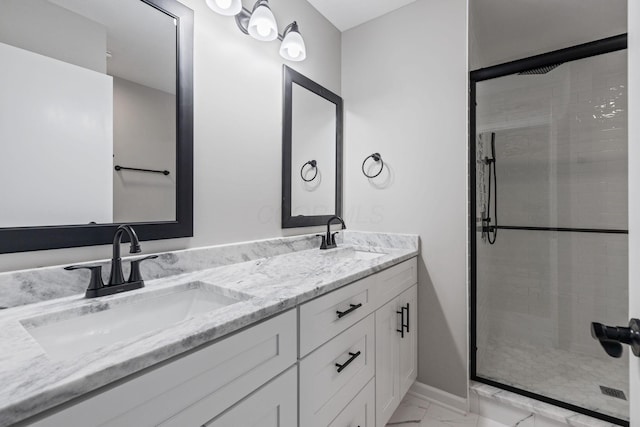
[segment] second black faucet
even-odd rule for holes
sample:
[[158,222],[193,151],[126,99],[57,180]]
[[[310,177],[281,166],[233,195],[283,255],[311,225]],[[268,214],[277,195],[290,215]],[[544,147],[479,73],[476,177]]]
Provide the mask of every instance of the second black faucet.
[[322,242],[320,248],[322,250],[336,248],[337,246],[335,239],[335,236],[338,232],[331,233],[331,228],[330,230],[331,223],[337,220],[342,224],[342,229],[346,229],[346,225],[342,218],[338,216],[333,216],[328,220],[327,225],[327,230],[326,235],[316,235],[322,237]]

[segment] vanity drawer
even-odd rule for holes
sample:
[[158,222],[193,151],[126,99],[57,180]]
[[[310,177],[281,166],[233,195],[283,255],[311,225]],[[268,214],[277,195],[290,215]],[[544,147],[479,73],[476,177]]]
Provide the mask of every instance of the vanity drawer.
[[316,348],[364,318],[375,309],[373,294],[376,281],[375,274],[329,293],[300,306],[300,357],[303,357]]
[[299,391],[300,409],[300,425],[307,427],[326,427],[373,377],[375,368],[374,317],[373,313],[322,346],[300,361],[300,387]]
[[328,427],[375,427],[375,381],[373,378],[331,423]]
[[118,427],[125,426],[148,427],[160,425],[164,426],[197,427],[210,420],[292,365],[296,363],[296,314],[294,309],[163,365],[39,421],[33,425],[38,427],[83,426]]
[[413,285],[417,283],[417,258],[414,257],[388,269],[382,271],[375,275],[377,279],[376,292],[375,298],[377,307],[381,307],[388,302]]

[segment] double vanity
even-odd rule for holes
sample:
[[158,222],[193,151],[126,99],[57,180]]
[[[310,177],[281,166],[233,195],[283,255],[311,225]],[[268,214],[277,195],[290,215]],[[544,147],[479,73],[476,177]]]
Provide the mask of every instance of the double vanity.
[[[336,249],[319,250],[319,237],[310,235],[167,253],[140,266],[147,281],[144,288],[90,300],[78,294],[14,307],[0,312],[0,338],[5,349],[0,367],[0,426],[16,425],[53,426],[363,426],[384,426],[417,376],[417,236],[345,231],[338,236]],[[0,274],[0,282],[50,278],[60,282],[60,267]],[[63,272],[72,283],[78,272]]]

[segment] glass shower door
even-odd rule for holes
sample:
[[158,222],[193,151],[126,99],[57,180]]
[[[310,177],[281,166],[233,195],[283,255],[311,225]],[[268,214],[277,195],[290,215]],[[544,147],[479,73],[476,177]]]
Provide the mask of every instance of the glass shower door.
[[474,289],[475,293],[475,379],[541,398],[609,420],[628,421],[628,358],[610,359],[590,333],[590,323],[595,321],[610,325],[626,325],[628,321],[627,128],[627,51],[621,50],[521,73],[476,82],[475,90],[476,104],[475,129],[475,205],[476,217]]

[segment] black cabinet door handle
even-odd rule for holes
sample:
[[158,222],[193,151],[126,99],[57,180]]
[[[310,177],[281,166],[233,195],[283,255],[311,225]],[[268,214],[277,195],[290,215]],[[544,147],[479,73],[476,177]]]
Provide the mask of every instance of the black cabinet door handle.
[[408,302],[406,305],[407,320],[406,318],[406,332],[409,333],[410,331],[409,327],[410,323],[410,306]]
[[396,313],[401,315],[400,328],[401,329],[396,329],[397,332],[400,332],[401,336],[401,338],[404,338],[404,328],[405,324],[404,317],[405,307],[401,307],[401,309],[400,311],[396,311]]
[[349,352],[350,357],[345,363],[341,364],[336,363],[335,365],[337,368],[337,372],[339,373],[343,370],[357,358],[361,353],[361,351],[356,351],[358,352],[354,353]]
[[[396,311],[396,313],[401,315],[401,321],[400,325],[401,325],[400,329],[395,330],[401,333],[401,338],[404,338],[405,332],[405,330],[408,334],[410,331],[409,316],[409,302],[408,304],[407,302],[406,307],[402,306],[400,311]],[[405,321],[405,309],[406,311],[406,324]]]
[[339,319],[356,310],[362,306],[362,303],[357,303],[359,304],[350,304],[350,308],[344,311],[336,311],[338,319]]

